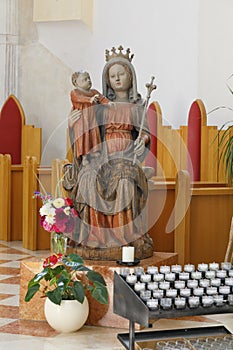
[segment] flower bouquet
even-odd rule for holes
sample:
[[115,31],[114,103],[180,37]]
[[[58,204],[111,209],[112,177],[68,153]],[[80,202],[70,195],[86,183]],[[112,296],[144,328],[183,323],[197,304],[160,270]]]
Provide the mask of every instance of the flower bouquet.
[[65,254],[66,250],[67,240],[73,231],[75,226],[75,221],[78,217],[78,213],[74,207],[72,200],[69,198],[63,198],[61,197],[55,198],[51,195],[47,193],[43,194],[38,191],[34,192],[34,197],[42,199],[43,204],[39,211],[41,218],[40,222],[42,227],[47,231],[51,233],[51,252],[58,254]]

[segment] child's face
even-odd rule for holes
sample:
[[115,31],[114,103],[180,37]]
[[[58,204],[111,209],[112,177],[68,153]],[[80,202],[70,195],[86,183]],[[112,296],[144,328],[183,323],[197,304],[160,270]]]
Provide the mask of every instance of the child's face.
[[77,87],[79,87],[85,90],[89,90],[91,88],[92,84],[90,77],[88,73],[80,73],[78,77],[77,79],[76,77],[76,83]]

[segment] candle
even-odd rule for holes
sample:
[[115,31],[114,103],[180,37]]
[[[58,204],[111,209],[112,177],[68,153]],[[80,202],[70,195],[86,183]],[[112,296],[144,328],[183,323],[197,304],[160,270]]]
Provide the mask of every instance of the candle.
[[167,289],[166,292],[166,297],[174,298],[177,297],[177,289]]
[[220,270],[216,271],[216,276],[219,278],[225,278],[227,275],[227,271],[225,270]]
[[187,287],[190,288],[197,288],[198,286],[198,280],[188,280],[187,283]]
[[219,278],[214,278],[216,279],[212,279],[211,282],[210,280],[211,286],[215,287],[219,287],[221,284],[221,279]]
[[147,290],[144,290],[140,291],[140,298],[145,301],[149,300],[151,297],[151,291]]
[[136,292],[141,292],[139,291],[145,290],[145,283],[139,282],[137,282],[136,284],[135,282],[134,289]]
[[224,296],[222,295],[216,294],[218,295],[213,296],[214,302],[216,305],[217,306],[223,306],[225,302],[224,300]]
[[187,272],[183,272],[179,273],[179,279],[182,280],[188,280],[190,276],[191,275]]
[[197,296],[190,296],[188,300],[189,307],[192,308],[197,308],[199,306],[200,302],[200,298]]
[[153,290],[158,289],[158,282],[149,282],[147,285],[147,289],[149,290]]
[[205,278],[212,279],[214,279],[216,276],[216,271],[214,270],[209,270],[205,272]]
[[200,280],[199,281],[199,286],[202,287],[206,288],[206,287],[210,286],[210,280],[208,279],[202,279]]
[[159,283],[159,288],[163,290],[169,289],[170,287],[170,282],[167,281],[163,281]]
[[184,271],[187,272],[193,272],[195,270],[195,266],[192,264],[188,264],[184,265]]
[[134,262],[134,247],[133,247],[126,246],[122,247],[122,262]]
[[130,274],[126,276],[126,282],[130,284],[135,284],[137,281],[137,276],[133,274]]
[[229,286],[233,286],[233,278],[231,277],[227,277],[229,278],[225,278],[225,285]]
[[176,277],[175,273],[169,272],[170,273],[166,273],[165,276],[165,280],[172,282],[174,281]]
[[172,265],[171,267],[171,271],[175,273],[180,273],[182,271],[182,267],[183,266],[179,265],[175,264],[177,265]]
[[139,276],[141,277],[140,278],[141,282],[143,282],[147,283],[151,281],[151,275],[149,274],[143,274]]
[[174,303],[176,308],[179,309],[184,309],[186,305],[186,299],[182,297],[180,298],[181,297],[176,297]]
[[219,268],[219,263],[218,263],[212,262],[214,263],[209,263],[209,269],[212,270],[218,270]]
[[204,263],[200,263],[202,264],[198,264],[198,271],[203,272],[207,271],[208,269],[208,264]]
[[229,277],[233,277],[233,270],[229,270],[228,273]]
[[227,286],[223,285],[219,287],[219,294],[221,294],[225,295],[230,294],[230,286]]
[[147,273],[153,275],[157,273],[158,273],[158,267],[156,266],[148,266],[147,271]]
[[159,282],[163,281],[164,279],[164,275],[160,273],[156,274],[154,274],[153,279],[154,281]]
[[208,295],[212,295],[212,296],[217,294],[217,287],[211,287],[213,286],[209,287],[206,289],[206,294]]
[[195,271],[191,273],[191,278],[194,279],[200,280],[202,277],[202,273],[198,271]]
[[233,305],[233,294],[229,294],[228,297],[228,301],[229,305]]
[[214,302],[214,300],[212,296],[206,296],[206,295],[202,297],[202,303],[203,307],[210,307]]
[[232,266],[233,265],[229,262],[222,262],[221,264],[221,268],[224,270],[230,270]]
[[164,291],[162,290],[157,289],[159,290],[154,290],[153,293],[153,298],[160,299],[164,296]]
[[120,275],[124,277],[125,277],[130,274],[130,269],[128,268],[120,268]]
[[134,274],[137,276],[139,276],[143,274],[144,272],[144,268],[139,266],[140,267],[135,267],[134,270]]
[[165,266],[161,266],[160,269],[160,273],[161,273],[165,274],[170,272],[170,266],[163,265]]
[[172,299],[170,298],[162,298],[160,301],[160,305],[164,310],[171,309],[172,305]]
[[188,288],[183,288],[185,289],[180,289],[180,296],[183,297],[189,297],[191,294],[191,290]]
[[196,296],[202,296],[204,293],[204,288],[202,287],[200,287],[193,290],[193,295]]
[[180,289],[185,288],[185,281],[182,281],[178,280],[174,282],[174,286],[176,289]]
[[154,310],[158,309],[158,299],[154,299],[152,298],[148,300],[147,299],[147,303],[146,301],[148,307],[150,308],[148,309]]

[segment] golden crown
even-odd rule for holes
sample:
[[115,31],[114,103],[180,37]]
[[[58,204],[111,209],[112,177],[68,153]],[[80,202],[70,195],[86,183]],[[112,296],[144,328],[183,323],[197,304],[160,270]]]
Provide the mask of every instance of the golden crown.
[[[105,54],[106,60],[107,62],[113,58],[118,57],[119,59],[119,57],[127,59],[130,63],[135,55],[133,54],[130,55],[130,50],[128,47],[127,49],[124,54],[123,51],[123,47],[120,45],[118,48],[118,52],[117,52],[115,47],[111,47],[113,48],[109,51],[108,49],[105,50]],[[110,52],[111,50],[111,54]]]

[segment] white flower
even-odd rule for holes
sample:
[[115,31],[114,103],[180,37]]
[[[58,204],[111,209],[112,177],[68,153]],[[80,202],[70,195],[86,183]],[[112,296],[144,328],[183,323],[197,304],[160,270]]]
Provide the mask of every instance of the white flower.
[[56,208],[60,208],[64,206],[65,204],[65,202],[63,198],[56,198],[53,202],[53,206]]
[[68,216],[70,215],[70,207],[65,207],[64,209],[64,213]]
[[51,202],[46,202],[40,209],[39,211],[41,216],[45,216],[49,214],[51,209],[52,209],[51,204]]
[[51,212],[46,216],[45,221],[50,224],[51,224],[51,225],[55,223],[55,209],[53,208],[51,208]]

